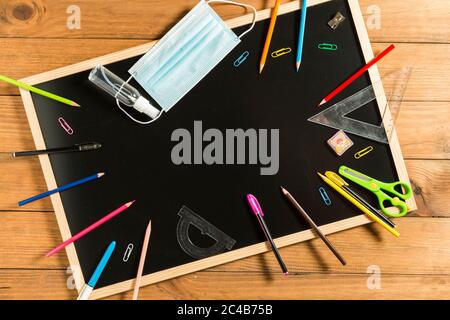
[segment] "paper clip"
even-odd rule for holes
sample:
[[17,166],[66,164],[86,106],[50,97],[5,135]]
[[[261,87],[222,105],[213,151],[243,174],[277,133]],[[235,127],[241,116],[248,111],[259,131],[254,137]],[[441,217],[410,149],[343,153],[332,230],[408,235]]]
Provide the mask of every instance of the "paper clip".
[[272,58],[277,58],[284,55],[289,54],[292,50],[291,48],[287,47],[288,48],[283,48],[275,51],[271,53]]
[[337,50],[337,45],[335,44],[326,43],[322,43],[318,45],[318,48],[322,50],[328,50],[333,51]]
[[319,190],[320,195],[322,196],[323,200],[327,206],[331,205],[331,201],[328,195],[323,187],[320,187]]
[[234,65],[235,67],[239,67],[243,62],[245,62],[249,55],[249,53],[250,52],[246,51],[244,52],[234,61]]
[[355,153],[354,157],[355,159],[359,159],[374,150],[375,149],[371,146],[369,146]]
[[73,130],[70,126],[66,121],[64,118],[60,117],[59,119],[58,117],[58,122],[59,122],[61,127],[65,130],[67,134],[71,135],[75,132]]
[[124,262],[127,262],[128,261],[134,247],[134,246],[131,242],[127,247],[124,254],[123,259]]

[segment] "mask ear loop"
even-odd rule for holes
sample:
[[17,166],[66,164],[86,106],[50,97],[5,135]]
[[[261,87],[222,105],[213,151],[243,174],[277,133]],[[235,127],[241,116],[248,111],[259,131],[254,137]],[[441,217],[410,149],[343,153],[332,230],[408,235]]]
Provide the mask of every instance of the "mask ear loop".
[[257,14],[256,8],[250,5],[233,1],[225,0],[210,0],[205,3],[211,4],[209,3],[222,3],[236,5],[242,7],[244,7],[253,11],[253,18],[252,23],[248,30],[247,30],[237,37],[240,39],[245,35],[251,31],[254,27],[256,22]]
[[123,89],[124,85],[129,83],[129,82],[133,77],[133,75],[131,75],[120,87],[114,97],[116,98],[116,103],[119,109],[123,111],[127,116],[135,122],[139,124],[143,124],[144,125],[149,124],[159,119],[163,112],[163,110],[161,110],[157,116],[155,118],[148,121],[142,121],[138,120],[128,113],[125,109],[121,107],[120,102],[117,98],[117,97]]

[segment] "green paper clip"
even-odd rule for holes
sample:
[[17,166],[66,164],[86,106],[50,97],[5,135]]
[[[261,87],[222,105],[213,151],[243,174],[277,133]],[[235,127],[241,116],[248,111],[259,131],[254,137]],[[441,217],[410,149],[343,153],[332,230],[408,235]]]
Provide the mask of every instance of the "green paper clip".
[[336,48],[338,48],[336,44],[324,43],[320,43],[318,46],[319,49],[323,50],[327,50],[334,51],[338,49]]

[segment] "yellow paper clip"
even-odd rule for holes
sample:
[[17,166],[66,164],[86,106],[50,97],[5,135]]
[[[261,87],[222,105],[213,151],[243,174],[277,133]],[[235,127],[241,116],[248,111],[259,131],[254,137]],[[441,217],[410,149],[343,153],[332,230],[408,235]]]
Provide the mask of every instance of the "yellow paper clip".
[[324,43],[320,43],[318,46],[319,49],[324,50],[329,50],[334,51],[338,49],[336,48],[338,48],[336,44]]
[[277,58],[284,55],[289,54],[292,50],[291,48],[287,47],[288,48],[283,48],[275,51],[271,53],[272,58]]
[[364,156],[371,152],[374,148],[371,146],[369,146],[355,153],[354,157],[355,159],[359,159]]

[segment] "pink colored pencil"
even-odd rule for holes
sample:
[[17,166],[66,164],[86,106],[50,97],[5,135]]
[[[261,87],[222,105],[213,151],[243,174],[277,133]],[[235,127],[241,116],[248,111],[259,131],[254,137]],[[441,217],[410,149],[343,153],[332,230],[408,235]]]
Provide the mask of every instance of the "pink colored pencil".
[[103,224],[116,216],[131,206],[135,201],[132,201],[125,204],[113,211],[108,214],[96,222],[81,231],[69,239],[65,241],[50,251],[46,254],[46,257],[49,257],[58,252],[62,249],[66,247],[68,245],[74,242],[90,232],[94,230]]
[[319,105],[320,106],[329,101],[349,85],[358,78],[381,59],[396,47],[392,44],[384,50],[377,56],[367,63],[366,65],[359,69],[359,70],[346,80],[339,86],[335,89],[322,100]]
[[143,245],[141,252],[140,260],[139,264],[135,283],[134,288],[132,300],[137,300],[140,286],[141,280],[142,275],[146,257],[151,231],[151,219],[148,224],[144,238]]

